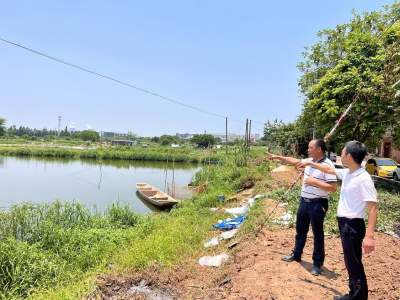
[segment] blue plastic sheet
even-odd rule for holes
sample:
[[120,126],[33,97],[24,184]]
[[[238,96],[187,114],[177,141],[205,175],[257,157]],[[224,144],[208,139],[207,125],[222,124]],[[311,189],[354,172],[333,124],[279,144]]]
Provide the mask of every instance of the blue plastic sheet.
[[222,230],[230,230],[238,228],[245,220],[247,218],[243,215],[235,218],[230,218],[223,220],[223,221],[213,225],[214,228]]

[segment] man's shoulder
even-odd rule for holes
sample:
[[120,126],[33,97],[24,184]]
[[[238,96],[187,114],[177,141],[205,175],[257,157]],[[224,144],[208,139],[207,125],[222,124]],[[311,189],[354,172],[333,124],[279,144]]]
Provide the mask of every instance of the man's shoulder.
[[370,182],[374,183],[373,182],[373,180],[370,174],[364,169],[363,170],[360,175],[360,177],[359,175],[360,180]]
[[326,156],[322,162],[323,163],[325,163],[333,167],[334,167],[334,166],[333,162],[328,158]]

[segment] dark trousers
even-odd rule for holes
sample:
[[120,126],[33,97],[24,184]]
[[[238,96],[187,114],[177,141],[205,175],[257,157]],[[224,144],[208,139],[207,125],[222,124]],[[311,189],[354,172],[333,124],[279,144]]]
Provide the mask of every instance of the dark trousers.
[[362,242],[365,236],[366,230],[364,220],[359,218],[351,219],[339,217],[338,220],[339,227],[343,250],[345,263],[348,272],[349,280],[349,286],[351,299],[356,300],[364,300],[368,299],[368,288],[367,281],[362,262]]
[[328,206],[328,200],[324,198],[312,199],[312,200],[301,198],[299,207],[297,213],[295,247],[293,253],[296,258],[301,258],[308,234],[310,223],[311,225],[314,237],[313,264],[319,267],[323,265],[325,256],[324,245],[324,230],[323,226],[324,220]]

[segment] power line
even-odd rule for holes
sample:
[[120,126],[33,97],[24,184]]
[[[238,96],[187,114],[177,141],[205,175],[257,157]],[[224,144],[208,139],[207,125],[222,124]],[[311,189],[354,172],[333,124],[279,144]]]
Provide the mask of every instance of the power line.
[[[124,86],[132,88],[144,93],[157,97],[165,101],[188,108],[199,112],[205,114],[225,119],[227,116],[222,115],[217,113],[205,110],[196,106],[194,106],[172,98],[164,96],[156,92],[143,88],[137,86],[133,84],[116,78],[111,76],[100,73],[78,65],[73,63],[68,62],[64,60],[47,54],[43,52],[39,51],[18,43],[8,40],[4,38],[0,37],[0,41],[16,47],[20,48],[37,55],[44,57],[48,59],[56,62],[79,70],[114,82]],[[234,119],[229,120],[236,122],[242,122]]]

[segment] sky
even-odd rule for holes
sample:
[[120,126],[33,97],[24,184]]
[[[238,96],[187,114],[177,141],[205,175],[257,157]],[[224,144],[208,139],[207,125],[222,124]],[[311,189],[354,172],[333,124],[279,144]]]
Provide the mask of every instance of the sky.
[[[303,48],[317,42],[316,32],[349,21],[354,8],[357,12],[376,10],[394,1],[367,0],[307,1],[237,1],[233,0],[107,1],[94,0],[78,1],[33,1],[1,0],[0,5],[0,37],[19,43],[50,55],[176,100],[228,118],[228,130],[232,133],[245,133],[245,118],[254,119],[253,132],[261,133],[263,122],[276,119],[293,122],[299,114],[304,100],[296,85],[301,74],[295,66],[302,60]],[[225,133],[225,119],[183,107],[119,84],[67,67],[0,41],[0,116],[7,120],[7,126],[14,125],[53,129],[58,127],[58,116],[62,117],[62,127],[73,126],[80,130],[90,128],[100,131],[131,132],[144,136],[181,133]]]

